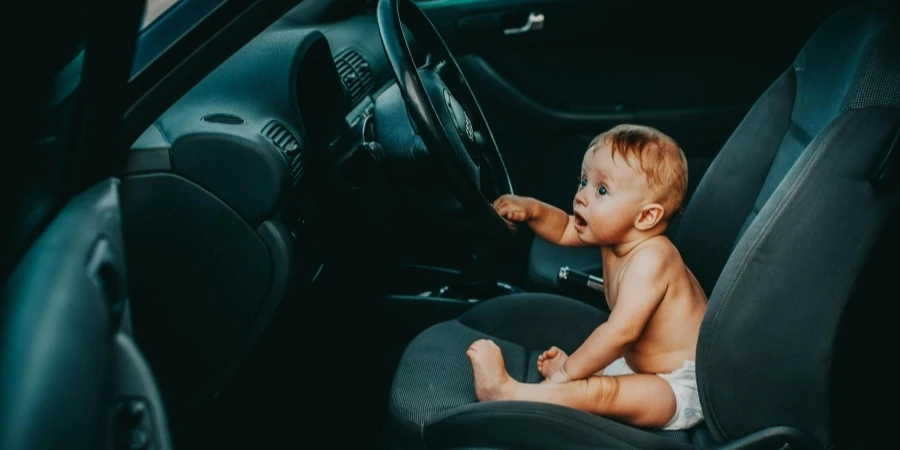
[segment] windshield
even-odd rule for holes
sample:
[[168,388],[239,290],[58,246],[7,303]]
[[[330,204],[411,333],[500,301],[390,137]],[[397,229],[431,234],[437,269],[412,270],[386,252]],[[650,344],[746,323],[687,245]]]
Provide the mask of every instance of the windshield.
[[226,0],[146,0],[145,12],[132,69],[132,78],[136,75],[217,7]]
[[141,26],[141,31],[149,25],[164,12],[180,0],[147,0],[146,2],[144,16]]

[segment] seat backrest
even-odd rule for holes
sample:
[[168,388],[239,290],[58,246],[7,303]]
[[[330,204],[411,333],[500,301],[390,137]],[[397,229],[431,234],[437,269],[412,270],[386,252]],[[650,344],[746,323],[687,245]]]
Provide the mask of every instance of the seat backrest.
[[795,426],[810,433],[824,445],[831,442],[829,384],[836,331],[857,277],[898,198],[898,189],[875,176],[900,128],[900,34],[895,13],[875,6],[858,6],[834,13],[812,36],[794,62],[757,101],[710,167],[685,212],[675,240],[686,262],[710,296],[709,307],[702,326],[697,355],[698,380],[707,427],[718,441],[732,439],[775,425]]

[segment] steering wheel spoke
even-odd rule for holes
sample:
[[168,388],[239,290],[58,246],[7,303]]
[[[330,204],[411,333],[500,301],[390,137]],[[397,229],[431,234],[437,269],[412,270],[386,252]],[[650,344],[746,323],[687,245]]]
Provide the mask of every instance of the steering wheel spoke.
[[425,62],[417,69],[422,70],[429,70],[433,71],[439,75],[441,75],[445,72],[447,65],[446,59],[442,57],[434,52],[427,52],[425,56]]

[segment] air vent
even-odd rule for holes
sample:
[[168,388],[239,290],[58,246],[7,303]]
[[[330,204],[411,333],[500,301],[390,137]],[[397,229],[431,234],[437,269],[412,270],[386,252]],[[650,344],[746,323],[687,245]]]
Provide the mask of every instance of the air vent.
[[363,97],[369,94],[373,86],[373,74],[368,62],[356,51],[351,49],[343,52],[335,58],[335,64],[339,75],[350,96],[352,104],[355,105],[361,101]]
[[300,142],[291,131],[286,128],[283,124],[274,121],[263,127],[262,134],[281,150],[283,155],[288,163],[290,168],[294,186],[298,183],[304,171],[303,162],[303,152],[301,151]]
[[220,124],[237,125],[244,124],[245,120],[240,117],[230,114],[226,114],[222,113],[220,114],[212,114],[202,117],[201,120],[205,122],[216,123]]

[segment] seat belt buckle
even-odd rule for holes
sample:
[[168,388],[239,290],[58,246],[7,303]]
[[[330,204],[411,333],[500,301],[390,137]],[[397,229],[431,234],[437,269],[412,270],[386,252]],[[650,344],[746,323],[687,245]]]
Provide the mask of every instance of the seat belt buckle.
[[585,288],[599,292],[604,294],[604,281],[602,278],[579,271],[572,269],[566,265],[560,268],[557,279],[560,285],[577,287],[578,288]]

